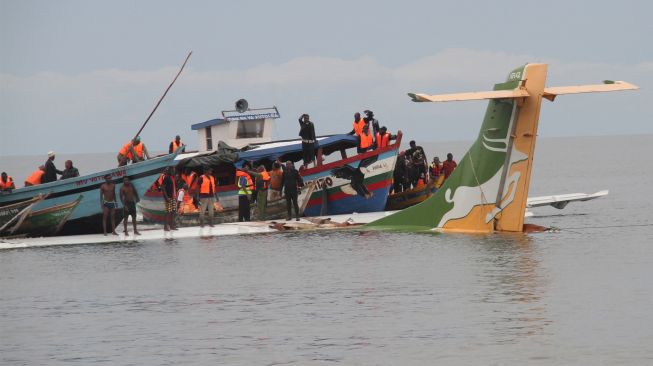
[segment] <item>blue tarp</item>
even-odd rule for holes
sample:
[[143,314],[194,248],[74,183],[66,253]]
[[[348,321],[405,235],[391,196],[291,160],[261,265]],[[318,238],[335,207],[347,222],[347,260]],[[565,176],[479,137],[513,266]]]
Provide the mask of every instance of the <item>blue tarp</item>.
[[[286,160],[290,158],[290,160],[297,161],[301,159],[302,149],[302,144],[300,140],[294,143],[277,147],[265,148],[266,144],[262,144],[254,150],[242,151],[238,153],[238,161],[235,166],[240,167],[244,161],[257,161],[265,159],[273,161],[280,157],[285,156]],[[325,156],[335,151],[355,147],[359,144],[356,137],[352,135],[332,135],[318,141],[316,148],[322,148]],[[290,157],[292,155],[299,157],[292,160]],[[273,141],[271,144],[277,143]]]

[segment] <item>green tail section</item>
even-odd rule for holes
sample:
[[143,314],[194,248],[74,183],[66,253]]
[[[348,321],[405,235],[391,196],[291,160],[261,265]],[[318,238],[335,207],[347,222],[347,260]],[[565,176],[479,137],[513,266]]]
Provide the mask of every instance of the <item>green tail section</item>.
[[[423,202],[371,223],[367,227],[408,230],[426,230],[446,227],[455,230],[460,226],[461,231],[469,231],[464,228],[469,226],[469,220],[479,220],[473,224],[482,227],[493,227],[493,222],[491,212],[501,192],[505,175],[512,125],[518,110],[513,99],[489,100],[489,102],[478,137],[469,150],[460,160],[457,168],[436,193]],[[507,82],[494,85],[494,90],[510,90],[519,87],[524,66],[511,72]]]

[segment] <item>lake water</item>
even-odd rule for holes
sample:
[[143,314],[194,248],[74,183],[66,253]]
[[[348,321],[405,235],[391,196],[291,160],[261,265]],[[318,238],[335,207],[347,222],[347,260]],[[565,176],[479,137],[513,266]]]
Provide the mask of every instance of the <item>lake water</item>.
[[[638,365],[653,364],[653,193],[652,136],[539,139],[530,196],[611,189],[609,197],[569,205],[566,209],[540,208],[529,222],[560,228],[558,232],[524,235],[499,235],[479,236],[348,231],[272,234],[112,245],[94,245],[6,250],[0,252],[0,365],[85,365],[97,363],[112,365],[526,365]],[[437,151],[441,158],[450,151],[460,158],[469,143],[423,144],[430,156]]]

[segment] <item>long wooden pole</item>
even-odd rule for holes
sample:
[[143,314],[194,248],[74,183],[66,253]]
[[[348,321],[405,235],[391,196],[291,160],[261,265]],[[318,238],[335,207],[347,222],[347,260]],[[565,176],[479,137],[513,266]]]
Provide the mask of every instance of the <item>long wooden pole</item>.
[[134,138],[138,137],[152,116],[164,98],[183,70],[192,53],[192,51],[190,51],[182,65],[179,71],[176,75],[175,77],[156,104],[154,108],[149,115],[134,137]]

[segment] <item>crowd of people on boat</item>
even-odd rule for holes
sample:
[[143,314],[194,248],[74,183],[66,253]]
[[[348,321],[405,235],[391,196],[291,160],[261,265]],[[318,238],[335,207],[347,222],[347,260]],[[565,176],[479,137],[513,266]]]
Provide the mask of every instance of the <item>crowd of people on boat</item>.
[[452,153],[448,153],[445,161],[441,162],[438,156],[434,157],[431,163],[428,163],[424,149],[413,140],[409,142],[410,148],[399,153],[397,159],[393,175],[393,183],[390,193],[399,193],[413,189],[417,189],[422,188],[431,183],[438,189],[447,178],[448,178],[457,166]]
[[[62,176],[58,179],[62,180],[72,178],[79,176],[79,172],[77,168],[73,166],[73,162],[70,160],[66,160],[64,170],[57,169],[54,163],[55,158],[55,154],[52,150],[47,153],[47,159],[45,163],[40,166],[25,179],[24,184],[25,187],[37,185],[52,182],[57,180],[57,175]],[[5,172],[2,171],[0,181],[0,191],[10,191],[17,188],[12,177]]]
[[[264,164],[254,166],[249,162],[245,162],[236,170],[234,179],[226,179],[231,183],[235,183],[238,191],[238,221],[250,221],[252,206],[256,207],[259,220],[265,220],[268,200],[286,199],[287,219],[291,221],[293,214],[297,221],[300,214],[298,196],[304,184],[299,172],[316,161],[319,145],[315,132],[315,127],[308,114],[302,114],[299,118],[303,163],[297,171],[293,162],[278,160],[272,163],[269,171]],[[175,215],[199,212],[199,226],[213,226],[215,212],[223,211],[217,192],[222,176],[217,176],[209,165],[196,172],[188,168],[175,172],[175,168],[166,168],[151,189],[161,191],[165,207],[164,230],[176,230]],[[443,163],[436,156],[429,165],[423,148],[411,140],[409,149],[399,153],[394,171],[391,194],[425,186],[432,180],[446,179],[457,165],[450,153]],[[115,211],[118,207],[118,197],[124,210],[124,231],[127,235],[128,216],[132,217],[134,235],[138,233],[136,219],[136,204],[140,199],[135,187],[126,176],[118,195],[115,194],[115,186],[109,174],[100,189],[100,202],[103,214],[103,233],[115,233]],[[363,118],[358,111],[354,115],[352,129],[348,134],[356,137],[358,154],[387,146],[398,137],[388,132],[386,126],[381,126],[371,110],[365,110]],[[49,151],[47,161],[25,180],[25,187],[56,181],[58,174],[62,180],[79,176],[79,172],[70,159],[66,161],[64,170],[59,170],[55,165],[55,152]],[[122,146],[117,155],[118,167],[151,159],[148,151],[138,135]],[[0,190],[9,191],[16,188],[14,181],[5,171],[0,178]],[[178,134],[168,145],[169,154],[185,147]],[[107,231],[107,220],[111,226]]]
[[[397,136],[388,132],[387,127],[380,125],[378,120],[374,118],[374,112],[370,110],[364,110],[365,117],[361,117],[359,111],[354,114],[353,128],[348,134],[356,137],[357,141],[357,152],[360,154],[369,151],[388,146],[391,140],[396,140]],[[319,147],[319,143],[316,137],[314,124],[310,119],[309,114],[304,113],[298,119],[300,126],[299,135],[302,141],[303,163],[303,168],[305,168],[311,163],[316,162],[317,157],[316,153]]]

